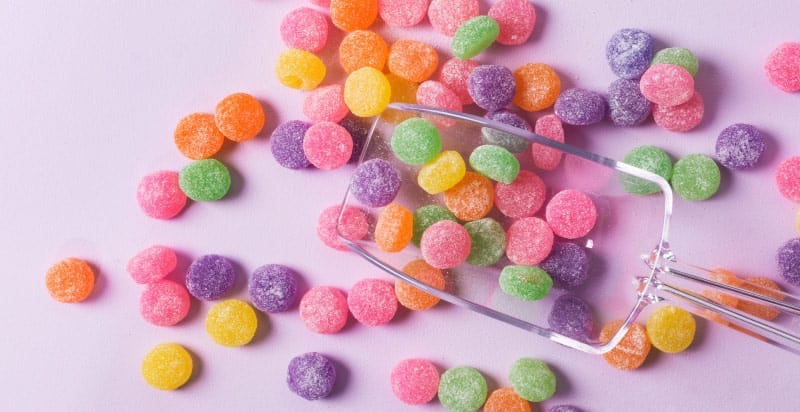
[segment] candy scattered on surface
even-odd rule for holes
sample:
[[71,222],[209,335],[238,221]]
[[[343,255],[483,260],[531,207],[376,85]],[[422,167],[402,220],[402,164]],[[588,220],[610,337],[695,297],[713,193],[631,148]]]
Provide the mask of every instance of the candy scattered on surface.
[[191,377],[193,369],[193,361],[192,357],[184,347],[175,343],[162,343],[150,350],[145,356],[142,362],[141,369],[141,373],[145,381],[150,385],[155,388],[163,390],[174,390],[179,388],[185,384]]
[[613,34],[606,47],[606,56],[610,67],[614,74],[623,79],[636,79],[642,76],[648,68],[655,52],[654,47],[655,41],[651,35],[641,30],[627,28],[620,30]]
[[557,193],[551,198],[546,207],[545,213],[547,222],[555,235],[568,239],[576,239],[584,236],[590,232],[595,225],[597,218],[597,210],[591,197],[579,191],[568,189]]
[[546,187],[544,182],[539,176],[532,172],[525,170],[521,170],[515,180],[511,183],[506,183],[498,182],[495,186],[495,204],[500,212],[507,217],[518,218],[532,216],[539,210],[544,203],[546,195]]
[[94,289],[95,281],[95,274],[91,267],[86,261],[76,258],[66,258],[51,266],[46,273],[46,286],[52,298],[60,302],[67,303],[73,303],[82,301],[88,298]]
[[428,8],[428,17],[431,24],[435,30],[444,35],[450,37],[454,36],[458,28],[465,22],[470,19],[479,15],[479,4],[478,0],[432,0]]
[[249,140],[258,135],[264,126],[265,122],[265,114],[260,102],[254,97],[245,93],[236,93],[227,96],[216,105],[214,118],[217,128],[225,137],[233,141],[238,142]]
[[193,160],[205,159],[215,155],[221,148],[226,137],[218,130],[215,120],[215,116],[207,113],[193,113],[181,119],[176,127],[174,134],[174,141],[179,151],[185,156]]
[[[651,349],[651,345],[645,329],[643,326],[637,323],[633,323],[620,342],[611,350],[602,355],[608,364],[620,370],[631,370],[639,368],[644,362]],[[616,334],[624,320],[615,320],[605,325],[601,330],[599,340],[604,343],[610,341],[611,337]]]
[[512,183],[518,176],[520,169],[520,164],[518,159],[510,152],[506,148],[495,145],[482,145],[475,148],[470,155],[469,160],[470,166],[476,171],[495,181],[505,183]]
[[485,403],[483,409],[484,412],[531,412],[531,407],[529,402],[517,394],[515,390],[511,387],[504,388],[500,388],[492,391]]
[[290,120],[277,126],[273,132],[270,139],[271,151],[277,163],[286,168],[291,169],[301,169],[309,167],[311,164],[306,157],[303,148],[303,142],[306,131],[311,127],[311,123],[298,120]]
[[470,264],[476,266],[490,266],[498,262],[500,258],[504,255],[507,242],[506,234],[501,224],[489,217],[465,223],[464,227],[470,235],[471,241],[471,247],[470,252],[466,260]]
[[314,352],[309,352],[293,358],[289,363],[287,373],[287,384],[290,390],[305,399],[310,400],[317,400],[329,396],[333,389],[335,384],[337,375],[335,365],[330,360],[320,353]]
[[339,122],[350,112],[344,101],[344,89],[342,85],[336,84],[318,88],[307,94],[304,100],[303,107],[303,112],[306,117],[313,122]]
[[721,132],[717,139],[715,147],[715,155],[717,160],[724,166],[731,169],[739,169],[750,168],[756,165],[764,152],[766,144],[763,134],[754,126],[747,124],[738,123],[727,127]]
[[690,154],[677,161],[673,167],[673,174],[671,180],[672,187],[677,194],[687,200],[696,201],[700,201],[708,199],[716,193],[720,184],[721,176],[719,168],[715,162],[710,158],[701,154]]
[[501,290],[507,294],[526,301],[539,300],[547,296],[551,289],[553,284],[552,280],[548,273],[536,266],[509,265],[503,268],[500,275],[499,282]]
[[434,73],[438,66],[438,55],[435,49],[428,44],[413,40],[402,39],[393,43],[390,49],[387,64],[389,72],[413,82],[420,83],[430,78]]
[[392,202],[398,193],[401,185],[401,180],[400,175],[396,168],[387,161],[382,159],[371,159],[359,165],[354,173],[351,183],[350,191],[359,202],[371,207],[382,207]]
[[457,223],[449,220],[442,220],[433,224],[425,230],[421,238],[420,245],[421,253],[426,262],[432,266],[439,269],[446,269],[453,268],[464,262],[469,255],[471,246],[471,240],[469,234],[464,227]]
[[349,291],[347,297],[347,305],[354,318],[359,322],[365,325],[374,326],[385,324],[392,320],[398,308],[398,303],[392,283],[379,279],[362,279],[354,284]]
[[[513,153],[521,153],[527,150],[530,144],[528,140],[513,134],[500,131],[490,127],[483,127],[481,130],[482,139],[484,143],[501,146]],[[487,114],[488,119],[527,131],[531,131],[531,126],[525,119],[513,112],[505,109],[501,109]]]
[[556,377],[545,362],[536,359],[528,358],[521,358],[514,362],[509,372],[509,380],[515,392],[523,398],[532,402],[541,402],[552,397],[556,390]]
[[687,102],[694,95],[694,78],[686,69],[681,66],[669,64],[657,64],[650,67],[642,76],[640,82],[640,88],[642,95],[650,101],[661,106],[676,106]]
[[345,72],[350,73],[363,67],[372,67],[382,72],[388,58],[389,48],[385,40],[377,32],[366,30],[357,30],[347,34],[342,40],[339,46],[339,61]]
[[327,43],[328,35],[328,22],[325,14],[316,10],[306,7],[302,7],[289,12],[282,20],[280,26],[280,35],[285,45],[289,48],[305,50],[311,52],[317,52],[323,49]]
[[259,267],[252,273],[248,286],[248,292],[251,302],[257,309],[267,313],[271,313],[287,311],[297,300],[299,296],[298,274],[287,266],[276,264],[268,264]]
[[409,118],[396,126],[391,137],[391,146],[394,153],[401,161],[411,165],[419,165],[427,163],[433,160],[440,153],[442,146],[441,137],[437,128],[428,121],[422,118]]
[[620,126],[634,126],[642,123],[650,116],[652,105],[641,92],[638,80],[618,79],[610,84],[607,97],[609,109],[608,116],[615,125]]
[[247,303],[243,301],[235,299],[230,299],[218,303],[211,307],[206,318],[206,330],[213,340],[217,343],[224,346],[235,347],[246,345],[252,340],[255,335],[258,324],[258,319],[254,309]]
[[386,206],[379,214],[374,233],[375,241],[379,249],[388,252],[398,252],[404,249],[411,240],[413,233],[413,216],[412,212],[403,206],[395,203]]
[[189,294],[184,286],[178,283],[168,280],[163,279],[148,284],[140,297],[140,313],[145,320],[152,324],[160,326],[171,326],[177,324],[187,316],[191,306],[191,300]]
[[461,59],[469,59],[479,54],[493,44],[499,34],[500,29],[498,23],[492,18],[488,16],[476,16],[466,21],[459,26],[452,39],[451,45],[451,49],[454,55]]
[[794,156],[784,160],[779,164],[775,173],[776,182],[780,193],[786,198],[796,203],[800,203],[800,156]]
[[429,194],[437,194],[453,187],[466,175],[466,165],[463,159],[459,153],[455,151],[443,151],[431,162],[423,166],[418,173],[418,185]]
[[561,84],[560,79],[556,72],[550,66],[540,63],[528,63],[519,67],[513,72],[516,82],[516,91],[513,102],[522,109],[529,112],[543,110],[553,106],[560,94],[561,90]]
[[313,54],[304,50],[294,49],[290,49],[280,54],[276,67],[276,75],[279,81],[284,85],[290,88],[304,90],[310,90],[316,88],[322,81],[326,75],[327,69],[325,65],[320,58]]
[[[553,170],[557,167],[561,160],[563,153],[556,149],[544,146],[540,144],[531,144],[531,152],[534,164],[539,169],[547,171]],[[548,114],[537,119],[534,128],[534,132],[539,135],[558,142],[564,143],[564,130],[561,120],[554,114]]]
[[181,189],[179,183],[179,172],[165,171],[154,172],[145,176],[141,179],[137,188],[137,202],[141,210],[148,216],[159,219],[170,219],[176,216],[182,211],[186,204],[187,198]]
[[800,90],[800,43],[794,42],[787,42],[780,45],[768,55],[764,68],[765,73],[769,82],[781,90],[788,92],[795,92]]
[[141,284],[151,283],[159,280],[165,277],[177,267],[177,256],[174,250],[168,247],[155,245],[147,248],[138,253],[128,261],[126,268],[129,273],[135,282]]
[[[427,80],[420,84],[417,90],[416,99],[417,103],[424,106],[429,106],[461,113],[462,109],[461,101],[457,94],[442,83],[431,80]],[[436,123],[444,127],[450,127],[455,121],[441,117],[432,117]]]
[[231,177],[228,168],[222,163],[215,159],[205,159],[195,161],[183,167],[179,174],[179,184],[180,188],[185,194],[189,198],[195,201],[215,201],[223,198],[229,191],[231,184]]
[[653,119],[658,126],[671,131],[680,132],[685,132],[693,129],[700,124],[704,116],[704,101],[701,95],[695,91],[693,96],[685,103],[675,106],[666,106],[654,104],[652,108]]
[[465,60],[453,57],[442,64],[439,74],[438,80],[459,96],[462,105],[468,105],[474,103],[468,91],[468,79],[471,73],[479,64],[471,60]]
[[651,64],[671,64],[680,66],[687,70],[692,76],[696,75],[699,68],[699,63],[695,55],[689,50],[685,48],[674,47],[659,50],[654,56]]
[[314,332],[324,334],[331,334],[339,332],[346,324],[348,316],[348,309],[347,300],[344,294],[336,288],[325,286],[317,286],[306,292],[301,299],[299,308],[300,316],[303,321],[306,328]]
[[659,308],[650,314],[646,323],[646,331],[652,345],[663,352],[670,353],[678,353],[683,351],[690,346],[694,339],[695,334],[696,324],[693,316],[687,311],[672,305],[666,305]]
[[570,293],[566,293],[558,297],[552,306],[551,311],[548,317],[548,324],[552,330],[565,336],[581,341],[587,341],[594,328],[594,322],[591,309],[585,301],[576,295]]
[[331,170],[336,169],[346,164],[352,155],[353,145],[352,138],[345,128],[336,123],[325,121],[321,121],[313,124],[306,132],[303,141],[303,149],[305,156],[311,164],[320,169],[327,170]]
[[208,301],[220,298],[233,288],[235,282],[236,274],[233,264],[225,257],[211,254],[202,256],[193,261],[187,270],[186,279],[186,286],[190,294],[199,299]]
[[531,35],[535,26],[536,16],[534,5],[529,0],[499,0],[490,6],[487,15],[497,21],[499,28],[499,34],[496,39],[497,43],[505,45],[519,45],[525,43]]
[[512,71],[506,67],[501,65],[480,65],[473,69],[468,78],[468,91],[471,97],[478,106],[486,110],[490,111],[502,109],[511,103],[516,93],[516,83],[514,75]]
[[353,114],[360,117],[370,117],[380,114],[386,107],[390,101],[391,91],[391,86],[385,75],[380,71],[372,67],[362,67],[349,74],[345,82],[344,89],[344,100],[346,105]]
[[441,375],[438,390],[438,397],[440,402],[448,411],[455,412],[473,412],[478,410],[484,403],[487,397],[488,387],[485,379],[479,371],[471,367],[463,366],[451,368],[447,370]]
[[[339,250],[345,251],[350,250],[348,246],[341,242],[338,235],[339,232],[347,239],[354,242],[363,239],[369,231],[369,223],[366,214],[361,210],[355,207],[350,206],[346,206],[339,221],[339,217],[341,209],[341,205],[333,205],[323,210],[318,219],[317,231],[318,236],[326,246]],[[337,230],[337,220],[338,222],[338,233]]]
[[568,242],[560,242],[554,244],[550,254],[539,266],[550,275],[553,281],[553,286],[557,288],[569,290],[574,289],[585,283],[588,278],[589,272],[589,256],[584,248],[576,244]]
[[443,199],[446,206],[458,219],[465,221],[473,221],[484,217],[492,210],[494,203],[494,187],[488,178],[478,173],[472,172],[466,172],[465,176],[454,186],[443,193]]
[[388,26],[395,27],[409,27],[414,26],[419,23],[425,18],[428,8],[428,0],[378,0],[378,10],[381,18]]
[[438,369],[434,364],[425,359],[412,358],[414,359],[406,359],[398,363],[393,369],[390,376],[390,380],[392,391],[397,398],[404,403],[410,405],[420,405],[431,401],[437,395],[440,379]]
[[371,26],[377,17],[378,13],[378,0],[330,0],[330,17],[334,25],[338,28],[347,32],[366,29]]
[[537,217],[526,217],[514,221],[509,227],[506,234],[507,240],[506,255],[514,264],[531,266],[536,265],[543,261],[550,253],[553,245],[554,237],[553,232],[545,221]]
[[[673,170],[672,160],[666,152],[659,148],[654,146],[639,146],[629,151],[625,156],[623,161],[628,164],[656,174],[668,181],[672,178]],[[655,183],[628,174],[620,173],[620,180],[626,192],[634,194],[644,195],[656,193],[661,191],[660,187]]]
[[777,260],[782,277],[789,283],[800,287],[800,238],[796,238],[788,241],[778,249]]
[[413,230],[412,243],[418,246],[422,235],[429,226],[441,220],[449,220],[457,222],[457,219],[450,210],[443,206],[435,204],[422,206],[415,210],[413,214]]
[[606,111],[606,101],[604,97],[598,93],[583,89],[573,88],[564,91],[557,99],[554,106],[555,115],[563,122],[572,125],[582,126],[589,125],[599,122],[604,118]]
[[[399,303],[405,307],[412,310],[421,311],[427,310],[439,303],[440,299],[418,288],[407,282],[398,279],[395,283],[395,293]],[[403,267],[402,271],[411,277],[439,290],[444,290],[446,283],[443,273],[438,269],[430,265],[421,259],[417,259],[410,262]]]

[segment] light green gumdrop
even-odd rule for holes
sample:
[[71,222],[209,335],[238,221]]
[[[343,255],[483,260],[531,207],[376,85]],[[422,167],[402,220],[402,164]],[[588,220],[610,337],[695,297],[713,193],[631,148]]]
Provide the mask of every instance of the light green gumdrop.
[[466,21],[458,28],[451,42],[451,48],[454,55],[460,59],[469,59],[479,54],[493,43],[499,34],[499,24],[495,20],[488,16],[477,16]]
[[396,156],[405,163],[412,165],[419,165],[427,163],[436,158],[442,147],[441,137],[437,128],[430,122],[422,118],[411,118],[402,122],[395,127],[391,140],[391,146]]
[[514,390],[523,398],[532,402],[541,402],[549,398],[555,393],[556,387],[556,377],[550,369],[547,364],[539,360],[530,358],[521,358],[514,363],[509,373],[509,380]]
[[471,239],[471,246],[469,255],[467,258],[467,263],[477,266],[489,266],[494,264],[502,257],[505,252],[507,241],[506,235],[502,225],[492,218],[484,218],[463,224]]
[[721,176],[719,168],[713,159],[701,154],[691,154],[677,161],[673,168],[673,173],[671,181],[672,186],[675,192],[686,200],[695,201],[700,201],[708,199],[716,193],[720,186]]
[[[658,175],[669,181],[672,176],[673,170],[672,160],[666,152],[659,148],[654,146],[642,146],[632,149],[624,158],[624,162],[631,165]],[[634,194],[644,195],[656,193],[660,191],[658,184],[627,174],[621,174],[620,177],[621,182],[626,192]]]
[[503,268],[499,278],[500,289],[507,294],[516,297],[520,299],[529,301],[541,299],[548,295],[552,287],[553,283],[552,279],[549,274],[538,266],[510,265]]
[[216,159],[203,159],[191,163],[183,168],[179,174],[179,185],[182,191],[191,199],[197,201],[214,201],[223,198],[229,191],[231,184],[231,179],[229,171],[227,167]]
[[469,165],[476,171],[488,177],[493,180],[509,184],[515,180],[519,172],[520,168],[519,160],[509,151],[501,146],[493,145],[481,145],[474,149],[469,158]]
[[449,369],[443,373],[440,379],[438,391],[438,397],[440,402],[448,411],[455,412],[473,412],[478,410],[484,403],[487,397],[488,391],[488,387],[485,379],[480,372],[475,369],[470,367],[463,366]]
[[699,67],[699,63],[695,55],[689,50],[685,48],[673,47],[662,49],[656,53],[652,60],[651,65],[660,64],[671,64],[680,66],[686,69],[692,76],[696,75]]

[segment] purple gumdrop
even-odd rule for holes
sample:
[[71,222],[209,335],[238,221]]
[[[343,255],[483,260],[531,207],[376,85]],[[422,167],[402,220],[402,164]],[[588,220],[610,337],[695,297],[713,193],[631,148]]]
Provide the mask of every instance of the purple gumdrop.
[[576,243],[557,243],[553,245],[550,255],[539,266],[548,273],[552,277],[554,287],[568,290],[573,289],[583,284],[588,279],[589,257],[585,250]]
[[601,94],[591,91],[583,89],[573,88],[565,91],[558,97],[555,103],[554,111],[561,121],[568,124],[581,126],[593,124],[601,121],[605,115],[606,107],[606,103],[605,99]]
[[[524,138],[488,127],[483,127],[481,131],[484,143],[498,145],[503,147],[513,153],[521,153],[528,149],[530,142]],[[505,109],[501,109],[487,114],[487,118],[513,127],[527,131],[531,131],[531,126],[526,120],[514,112]]]
[[556,299],[548,317],[548,324],[553,331],[580,341],[587,341],[589,336],[594,328],[594,323],[592,314],[589,305],[579,297],[575,295],[567,293]]
[[777,259],[781,274],[786,281],[794,285],[800,286],[800,238],[796,238],[788,241],[778,250]]
[[381,207],[387,205],[392,202],[400,190],[401,180],[400,174],[394,166],[386,160],[380,159],[371,159],[359,165],[353,176],[351,184],[351,192],[355,198],[365,205],[372,207]]
[[288,367],[287,378],[287,383],[290,390],[300,396],[308,400],[317,400],[328,396],[331,392],[334,386],[336,379],[336,371],[332,362],[320,353],[314,352],[309,352],[296,357],[291,360]]
[[607,43],[606,52],[606,56],[610,67],[614,74],[623,79],[638,79],[649,67],[652,59],[655,53],[654,39],[651,35],[643,31],[636,29],[621,29],[615,33]]
[[339,122],[339,125],[345,128],[351,135],[353,142],[353,151],[348,163],[354,162],[358,160],[361,154],[369,132],[369,125],[357,118],[351,117],[346,117]]
[[765,149],[765,139],[761,132],[752,125],[738,123],[725,128],[720,134],[716,142],[715,151],[717,160],[724,166],[731,169],[740,169],[749,168],[755,166],[761,157]]
[[501,65],[482,65],[473,69],[468,78],[468,92],[478,106],[486,110],[498,110],[503,108],[510,104],[516,92],[516,83],[512,71],[506,67]]
[[251,301],[255,307],[264,312],[272,313],[285,311],[293,305],[298,296],[297,274],[292,270],[286,266],[274,264],[270,264],[259,267],[252,274],[249,284],[248,289]]
[[632,126],[637,125],[645,121],[650,116],[652,103],[647,100],[641,92],[638,80],[619,79],[609,84],[607,101],[608,99],[609,116],[612,122],[618,126]]
[[195,297],[202,300],[213,300],[219,298],[229,291],[233,287],[235,280],[235,270],[233,265],[227,258],[217,255],[205,255],[198,258],[189,266],[186,277],[186,285],[189,292]]
[[303,142],[306,131],[311,127],[311,123],[298,120],[292,120],[283,123],[276,127],[271,136],[271,150],[274,158],[281,166],[291,169],[301,169],[309,167],[311,164],[306,157],[303,148]]

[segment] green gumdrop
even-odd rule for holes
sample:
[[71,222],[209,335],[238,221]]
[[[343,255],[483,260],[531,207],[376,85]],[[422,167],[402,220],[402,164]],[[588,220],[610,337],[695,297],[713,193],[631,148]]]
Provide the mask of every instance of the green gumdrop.
[[[629,164],[656,174],[669,181],[672,176],[673,170],[672,160],[666,152],[659,148],[654,146],[640,146],[631,150],[624,158],[624,162]],[[627,174],[621,174],[620,179],[626,192],[634,194],[644,195],[656,193],[660,191],[658,184]]]
[[481,145],[474,149],[469,158],[469,165],[476,171],[488,177],[493,180],[509,184],[515,180],[519,172],[520,168],[519,160],[509,151],[503,147],[495,145]]
[[498,145],[503,147],[514,153],[521,153],[527,150],[530,146],[530,142],[524,138],[488,127],[484,127],[481,129],[482,139],[485,143],[490,144]]
[[477,16],[466,21],[458,28],[451,42],[451,48],[454,55],[460,59],[469,59],[479,54],[493,43],[499,34],[499,25],[495,20],[488,16]]
[[419,165],[427,163],[435,159],[442,147],[441,137],[437,128],[430,122],[422,118],[411,118],[402,122],[395,127],[391,140],[391,146],[396,156],[405,163],[412,165]]
[[230,173],[227,167],[216,159],[203,159],[190,163],[181,170],[179,174],[179,185],[182,191],[191,199],[197,201],[214,201],[223,198],[229,191],[231,184],[231,180]]
[[694,201],[700,201],[708,199],[716,193],[719,188],[721,177],[719,168],[713,159],[701,154],[691,154],[677,161],[673,168],[673,173],[671,181],[672,186],[676,193],[687,200]]
[[549,398],[555,393],[556,387],[556,377],[550,369],[547,364],[539,360],[528,358],[521,358],[514,363],[509,373],[509,380],[514,390],[523,398],[532,402],[541,402]]
[[464,226],[471,238],[471,249],[466,261],[470,264],[477,266],[489,266],[494,264],[502,257],[505,252],[507,241],[506,235],[502,225],[492,218],[482,218],[465,224]]
[[659,51],[655,54],[651,62],[651,65],[660,64],[671,64],[680,66],[686,69],[692,76],[696,75],[699,67],[699,63],[695,55],[689,50],[685,48],[673,47],[671,48],[666,48]]
[[548,295],[552,287],[553,283],[552,279],[546,271],[537,266],[510,265],[503,268],[499,278],[500,289],[507,294],[516,297],[520,299],[529,301],[541,299]]
[[448,411],[455,412],[473,412],[478,410],[484,403],[487,397],[488,391],[488,387],[485,379],[476,369],[469,367],[463,366],[449,369],[443,373],[440,379],[438,391],[438,397],[440,402]]
[[459,220],[446,207],[433,204],[420,207],[413,212],[413,229],[412,242],[414,245],[419,246],[422,234],[429,227],[435,223],[442,220],[450,220],[456,222]]

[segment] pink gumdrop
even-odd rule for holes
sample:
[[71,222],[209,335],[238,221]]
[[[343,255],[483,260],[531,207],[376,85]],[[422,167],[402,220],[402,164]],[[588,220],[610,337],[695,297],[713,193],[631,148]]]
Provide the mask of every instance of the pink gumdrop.
[[398,307],[398,301],[394,289],[393,284],[380,279],[363,279],[354,284],[348,293],[347,302],[350,311],[356,320],[363,324],[370,326],[377,326],[387,323],[393,319]]
[[645,98],[655,104],[663,106],[676,106],[685,103],[691,98],[694,93],[694,78],[686,69],[681,66],[670,64],[656,64],[647,69],[640,79],[640,89]]
[[787,42],[782,44],[772,51],[767,58],[764,68],[766,76],[770,83],[782,90],[788,92],[793,92],[800,91],[800,43],[794,42]]
[[420,243],[420,247],[423,258],[427,263],[436,268],[441,269],[453,268],[459,265],[465,261],[469,254],[471,246],[471,239],[466,229],[456,222],[448,220],[442,220],[430,226],[423,233]]
[[283,41],[287,47],[295,49],[300,49],[312,52],[316,52],[321,50],[325,47],[328,37],[328,21],[324,14],[316,10],[306,7],[302,7],[292,11],[285,16],[281,22],[280,27],[280,34]]
[[470,19],[479,15],[479,4],[478,0],[432,0],[428,8],[428,17],[435,30],[447,36],[452,37],[455,33],[460,25]]
[[437,394],[440,378],[439,372],[436,366],[431,362],[425,359],[405,359],[396,365],[392,371],[390,377],[392,391],[399,400],[408,405],[419,405],[424,404],[432,400]]
[[388,25],[394,27],[411,27],[421,22],[424,18],[428,9],[428,0],[378,0],[378,9],[380,17]]
[[346,164],[352,155],[353,147],[353,141],[349,132],[343,127],[334,122],[324,121],[313,124],[306,132],[303,141],[303,150],[306,157],[311,164],[320,169],[329,170],[336,169]]
[[678,106],[663,106],[654,104],[652,110],[653,118],[656,124],[661,127],[668,130],[678,132],[686,132],[698,126],[702,120],[704,115],[704,102],[701,95],[696,91],[690,100]]
[[507,242],[506,255],[512,262],[518,265],[537,265],[549,255],[553,245],[554,239],[553,232],[545,221],[536,217],[526,217],[517,220],[511,224],[507,232]]
[[349,110],[344,101],[344,87],[340,84],[327,86],[318,88],[308,93],[304,100],[303,109],[304,114],[310,121],[317,122],[325,121],[337,123],[347,116]]
[[546,187],[544,182],[538,175],[526,170],[521,170],[515,180],[509,184],[498,182],[495,186],[495,205],[501,213],[512,218],[518,218],[532,216],[539,210],[544,203],[546,195]]
[[533,4],[528,0],[499,0],[491,6],[488,12],[488,16],[496,20],[499,26],[499,34],[496,40],[499,43],[505,45],[518,45],[526,42],[532,33],[536,20],[536,13]]
[[335,288],[326,286],[319,286],[311,289],[305,293],[300,302],[299,308],[300,316],[303,321],[306,328],[314,332],[324,334],[331,334],[339,332],[346,324],[348,316],[347,300],[344,294],[339,290]]
[[140,297],[140,313],[145,320],[152,324],[160,326],[171,326],[177,324],[187,316],[191,306],[191,301],[190,296],[184,285],[168,280],[160,280],[148,285]]
[[[418,105],[429,106],[456,112],[462,112],[461,100],[455,93],[442,83],[433,80],[429,80],[424,82],[418,87],[416,97]],[[449,127],[455,124],[455,120],[433,115],[425,115],[424,117],[438,126],[445,127]]]
[[442,65],[438,80],[455,93],[459,98],[462,105],[466,105],[473,104],[474,102],[468,91],[468,79],[473,70],[479,64],[471,60],[464,60],[456,58],[451,58]]
[[[318,236],[326,246],[339,250],[346,251],[350,249],[344,244],[340,240],[337,233],[337,222],[341,208],[338,204],[327,208],[321,213],[318,220],[317,231]],[[365,237],[369,229],[369,224],[366,214],[361,210],[355,207],[350,206],[346,206],[342,214],[342,218],[338,226],[338,231],[347,239],[354,242],[359,240]]]
[[786,198],[796,203],[800,203],[800,155],[783,160],[777,168],[775,176],[776,182],[780,193]]
[[140,182],[137,189],[137,201],[142,211],[148,216],[159,219],[169,219],[179,214],[186,204],[187,198],[180,188],[179,183],[179,176],[178,172],[170,171],[158,171],[143,177]]
[[174,250],[170,248],[162,246],[153,246],[141,251],[129,260],[127,266],[127,270],[135,282],[141,284],[151,283],[162,279],[175,269],[177,265],[177,256]]
[[321,7],[328,8],[330,7],[331,0],[310,0],[311,3]]
[[[559,150],[538,144],[531,144],[531,150],[534,166],[541,170],[552,171],[557,167],[561,160],[563,153]],[[554,114],[548,114],[537,119],[534,128],[534,133],[558,142],[564,143],[564,131],[562,121]]]
[[547,204],[545,212],[547,222],[555,235],[568,239],[576,239],[586,235],[591,231],[595,224],[597,217],[597,211],[592,198],[580,191],[568,189],[556,193]]

